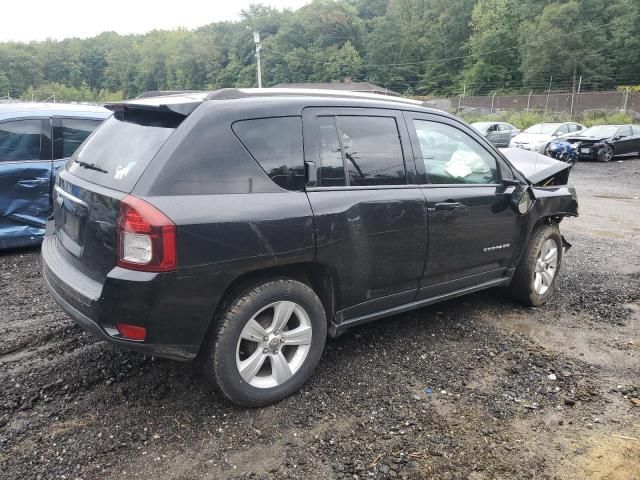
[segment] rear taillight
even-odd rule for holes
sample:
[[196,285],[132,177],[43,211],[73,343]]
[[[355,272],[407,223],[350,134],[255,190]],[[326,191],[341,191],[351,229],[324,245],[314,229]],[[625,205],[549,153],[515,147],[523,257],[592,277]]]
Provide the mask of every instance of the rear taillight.
[[146,338],[146,328],[142,327],[123,323],[119,323],[115,326],[122,337],[129,340],[140,341],[144,341]]
[[171,271],[176,269],[176,226],[169,218],[156,208],[143,200],[133,196],[128,196],[120,202],[120,206],[116,232],[118,244],[117,249],[118,254],[117,265],[124,268],[144,271],[159,272]]

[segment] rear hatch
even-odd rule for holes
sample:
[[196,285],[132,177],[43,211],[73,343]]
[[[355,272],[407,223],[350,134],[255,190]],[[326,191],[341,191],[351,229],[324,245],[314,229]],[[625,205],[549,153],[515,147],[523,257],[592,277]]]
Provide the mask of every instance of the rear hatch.
[[62,254],[72,263],[87,275],[100,283],[117,263],[116,240],[116,228],[121,201],[130,193],[146,168],[183,120],[197,105],[187,108],[184,101],[176,103],[178,112],[156,98],[107,105],[114,113],[85,142],[71,158],[56,180],[54,195],[55,232]]

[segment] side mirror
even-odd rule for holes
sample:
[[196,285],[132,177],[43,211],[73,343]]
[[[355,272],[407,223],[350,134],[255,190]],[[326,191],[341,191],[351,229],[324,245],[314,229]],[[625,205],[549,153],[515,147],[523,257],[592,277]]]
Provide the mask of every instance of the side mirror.
[[502,180],[503,185],[506,187],[515,186],[513,187],[518,187],[523,185],[523,183],[519,180],[506,178]]
[[535,198],[534,199],[533,193],[530,187],[524,185],[520,185],[513,193],[511,197],[511,204],[514,209],[518,214],[523,215],[527,214],[533,206]]

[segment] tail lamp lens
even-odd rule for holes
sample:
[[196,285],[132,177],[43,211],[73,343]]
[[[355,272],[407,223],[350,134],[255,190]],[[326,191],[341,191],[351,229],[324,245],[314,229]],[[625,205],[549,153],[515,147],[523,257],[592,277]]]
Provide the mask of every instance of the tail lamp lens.
[[117,225],[118,255],[117,263],[119,267],[143,271],[162,272],[175,270],[177,265],[176,256],[176,226],[168,217],[155,207],[141,199],[133,196],[128,196],[121,201]]
[[129,340],[142,341],[146,340],[146,329],[143,327],[122,323],[117,323],[116,327],[121,336]]

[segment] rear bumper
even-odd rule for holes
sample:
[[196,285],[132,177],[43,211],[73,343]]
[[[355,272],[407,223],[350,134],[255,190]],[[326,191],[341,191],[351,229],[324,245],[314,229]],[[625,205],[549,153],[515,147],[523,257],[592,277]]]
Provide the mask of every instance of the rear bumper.
[[[56,303],[80,326],[95,336],[125,349],[176,360],[191,360],[196,357],[208,326],[207,315],[193,316],[194,308],[185,307],[182,316],[179,312],[185,300],[175,297],[184,291],[174,274],[152,274],[144,272],[125,271],[117,267],[112,270],[102,284],[84,274],[66,259],[55,236],[45,236],[42,248],[43,274],[47,286]],[[114,325],[121,322],[142,326],[147,329],[147,340],[140,342],[123,339]]]

